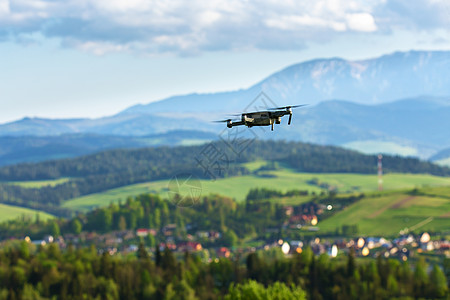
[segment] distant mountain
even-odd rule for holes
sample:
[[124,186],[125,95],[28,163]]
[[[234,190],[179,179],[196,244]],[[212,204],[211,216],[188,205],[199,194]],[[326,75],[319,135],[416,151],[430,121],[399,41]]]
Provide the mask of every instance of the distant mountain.
[[[353,142],[367,143],[376,142],[389,142],[401,146],[415,149],[415,153],[404,153],[425,158],[430,156],[436,151],[450,146],[450,97],[445,99],[421,98],[401,100],[395,102],[376,105],[363,105],[342,101],[334,101],[324,102],[316,106],[299,111],[295,117],[297,121],[295,128],[302,140],[323,144],[346,145]],[[349,147],[367,153],[371,153],[370,149]],[[402,154],[397,152],[381,151],[385,153]]]
[[450,158],[450,148],[448,148],[443,150],[442,150],[437,153],[431,157],[430,158],[431,161],[436,161]]
[[[416,156],[427,158],[450,145],[449,127],[450,113],[450,51],[411,51],[404,53],[400,52],[363,61],[350,61],[337,58],[313,60],[291,66],[266,78],[248,89],[229,92],[176,96],[148,104],[133,106],[116,115],[97,119],[78,119],[56,120],[36,118],[26,118],[0,126],[0,136],[53,136],[69,134],[91,133],[99,135],[140,137],[152,135],[153,142],[148,140],[143,144],[157,144],[161,138],[154,135],[167,134],[162,144],[182,144],[169,138],[169,131],[201,131],[217,136],[225,128],[222,124],[210,123],[211,120],[227,118],[227,114],[289,104],[308,103],[312,105],[297,110],[291,127],[277,126],[274,133],[253,129],[259,138],[295,140],[324,144],[342,145],[366,153],[385,153]],[[65,157],[86,151],[77,149],[76,143],[65,150],[55,139],[48,150],[41,148],[42,153]],[[135,145],[135,141],[129,142],[113,144],[121,148]],[[111,149],[107,138],[105,144],[96,150]],[[17,160],[7,158],[15,162],[20,160],[20,148],[15,148]],[[184,136],[183,140],[196,141],[196,137]],[[0,155],[5,152],[0,144]],[[99,145],[103,140],[98,138]]]
[[70,133],[91,133],[111,135],[138,136],[160,133],[164,133],[169,131],[183,129],[185,130],[198,128],[197,120],[190,118],[174,118],[151,115],[141,113],[139,114],[123,114],[96,119],[54,119],[32,118],[26,118],[13,122],[0,125],[0,136],[49,136]]
[[431,161],[439,165],[444,166],[450,167],[450,148],[446,148],[446,149],[440,151],[431,157],[430,156],[430,161]]
[[339,58],[318,59],[297,64],[286,68],[270,76],[246,90],[208,94],[194,94],[172,97],[156,102],[131,107],[121,113],[144,113],[157,114],[161,113],[224,112],[242,111],[261,91],[267,94],[269,98],[279,106],[297,103],[306,103],[315,104],[325,100],[336,99],[343,99],[362,104],[378,104],[405,98],[410,98],[424,95],[439,96],[450,96],[450,51],[412,51],[408,52],[398,52],[372,59],[357,61],[350,61]]
[[134,136],[118,136],[80,133],[78,134],[66,134],[54,136],[12,136],[0,137],[0,166],[26,162],[39,162],[54,159],[69,158],[92,153],[104,150],[122,148],[122,149],[166,145],[186,145],[202,143],[215,139],[215,135],[211,133],[196,131],[179,130],[165,133],[138,137]]
[[[366,153],[384,153],[427,158],[444,148],[450,147],[450,98],[421,97],[413,99],[406,99],[378,105],[363,105],[341,100],[326,101],[314,106],[309,106],[296,110],[291,126],[286,126],[287,119],[272,132],[267,128],[252,128],[250,136],[262,139],[279,139],[308,142],[326,145],[339,145]],[[0,165],[10,164],[26,161],[40,161],[48,159],[69,157],[112,148],[131,148],[158,145],[176,145],[193,144],[220,138],[220,135],[229,132],[224,125],[191,118],[179,119],[148,115],[128,115],[95,120],[86,120],[94,125],[90,127],[79,120],[59,120],[27,119],[22,121],[25,128],[32,128],[31,124],[38,124],[35,132],[56,126],[54,132],[62,128],[71,128],[72,132],[82,132],[42,137],[36,136],[8,136],[0,137]],[[0,131],[8,131],[8,125],[2,125]],[[183,128],[178,130],[166,131],[170,128]],[[54,124],[64,124],[61,128]],[[83,132],[94,132],[93,134]]]

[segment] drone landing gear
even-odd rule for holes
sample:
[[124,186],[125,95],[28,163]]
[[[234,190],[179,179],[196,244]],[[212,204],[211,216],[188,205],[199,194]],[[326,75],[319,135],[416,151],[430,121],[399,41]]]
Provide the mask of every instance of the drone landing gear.
[[272,123],[271,126],[271,131],[275,130],[274,129],[274,123]]

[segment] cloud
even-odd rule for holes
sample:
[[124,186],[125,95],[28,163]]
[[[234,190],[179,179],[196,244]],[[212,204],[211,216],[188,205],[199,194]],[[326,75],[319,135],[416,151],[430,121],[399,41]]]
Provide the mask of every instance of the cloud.
[[418,0],[412,1],[394,0],[390,0],[383,5],[376,8],[376,12],[380,17],[386,20],[386,25],[392,28],[413,29],[422,31],[424,30],[443,29],[450,30],[450,2],[447,0]]
[[155,54],[164,53],[172,53],[184,55],[194,55],[206,51],[258,49],[275,49],[284,50],[301,49],[309,43],[319,43],[330,40],[341,34],[362,34],[384,32],[397,28],[420,30],[449,29],[450,11],[444,9],[448,0],[421,0],[410,2],[399,0],[349,0],[285,1],[281,3],[274,0],[213,0],[209,1],[197,0],[186,1],[176,0],[70,0],[63,1],[49,0],[0,0],[0,36],[13,38],[38,35],[59,40],[63,46],[75,48],[100,55],[110,52],[131,52]]
[[367,13],[353,13],[347,15],[346,18],[347,23],[349,28],[355,31],[368,32],[373,32],[377,30],[377,25],[376,27],[375,21],[372,15]]

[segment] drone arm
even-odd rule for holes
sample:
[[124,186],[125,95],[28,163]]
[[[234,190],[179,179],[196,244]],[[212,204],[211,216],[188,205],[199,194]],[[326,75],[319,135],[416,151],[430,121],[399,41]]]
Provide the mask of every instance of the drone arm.
[[231,124],[234,126],[246,125],[245,124],[245,122],[241,121],[236,121]]

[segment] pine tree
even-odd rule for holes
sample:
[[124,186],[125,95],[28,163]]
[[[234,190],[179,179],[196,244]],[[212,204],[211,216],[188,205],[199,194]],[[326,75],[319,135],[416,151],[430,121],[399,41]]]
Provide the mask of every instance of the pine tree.
[[448,288],[446,278],[443,272],[439,266],[435,265],[434,265],[432,270],[430,274],[430,296],[434,297],[435,298],[442,298],[447,294],[448,290]]

